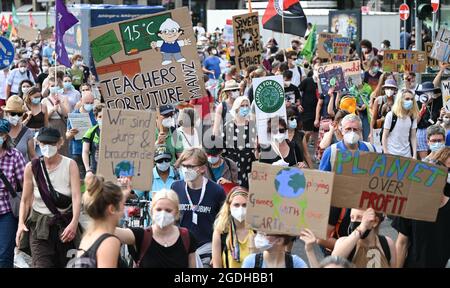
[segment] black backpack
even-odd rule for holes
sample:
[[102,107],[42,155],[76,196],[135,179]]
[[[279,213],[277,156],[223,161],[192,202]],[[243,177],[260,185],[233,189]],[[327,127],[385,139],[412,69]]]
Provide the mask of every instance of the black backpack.
[[[389,133],[391,133],[395,127],[396,124],[398,119],[397,115],[391,111],[392,113],[392,120],[390,130],[389,128]],[[411,129],[414,120],[412,116],[410,116],[411,122],[411,126],[409,130],[409,134],[408,139],[410,140],[411,138]],[[382,143],[382,138],[384,130],[384,126],[381,130],[380,136],[380,140]],[[413,150],[411,145],[411,141],[410,141],[410,145],[411,155],[413,154]]]
[[77,258],[76,256],[67,262],[66,268],[97,268],[97,261],[96,254],[99,247],[104,240],[110,237],[117,237],[111,234],[107,233],[105,233],[99,237],[84,254],[78,257]]
[[[285,264],[286,268],[293,268],[293,258],[292,254],[285,252]],[[263,258],[263,253],[257,253],[255,256],[255,264],[254,268],[262,268]]]

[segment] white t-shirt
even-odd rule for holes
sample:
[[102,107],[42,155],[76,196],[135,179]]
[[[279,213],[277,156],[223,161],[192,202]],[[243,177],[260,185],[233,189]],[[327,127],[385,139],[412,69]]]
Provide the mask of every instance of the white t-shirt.
[[206,32],[204,27],[196,26],[193,28],[195,32],[196,30],[198,34],[198,36],[203,36],[207,33]]
[[301,66],[300,68],[302,75],[300,75],[300,73],[297,67],[296,65],[296,67],[289,69],[289,70],[293,72],[292,81],[291,79],[291,84],[292,84],[297,87],[299,86],[302,80],[301,78],[305,76],[305,72],[303,68]]
[[24,74],[20,73],[19,68],[14,68],[9,74],[7,80],[7,84],[11,85],[11,92],[17,94],[19,91],[19,85],[22,81],[27,79],[29,80],[33,83],[35,83],[34,79],[31,72],[28,69]]
[[[394,155],[406,157],[412,157],[410,146],[410,129],[417,129],[417,121],[415,118],[411,126],[411,118],[409,116],[402,118],[397,118],[397,122],[394,128],[388,137],[387,141],[387,145],[388,153]],[[384,129],[390,129],[391,127],[393,113],[392,111],[387,113],[384,123]]]

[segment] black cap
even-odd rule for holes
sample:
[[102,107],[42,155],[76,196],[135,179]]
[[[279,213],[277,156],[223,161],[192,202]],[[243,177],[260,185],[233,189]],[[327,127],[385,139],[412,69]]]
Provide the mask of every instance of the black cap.
[[56,143],[61,139],[61,135],[59,131],[57,129],[44,127],[40,129],[37,138],[38,141],[46,143]]
[[212,155],[214,156],[219,154],[224,151],[223,150],[223,149],[218,148],[214,146],[215,147],[209,148],[204,147],[204,150],[207,155]]
[[164,115],[175,112],[175,108],[171,105],[164,105],[159,107],[160,110],[160,114],[163,115]]
[[157,161],[163,159],[171,160],[172,158],[172,156],[165,145],[157,145],[155,149],[154,160]]

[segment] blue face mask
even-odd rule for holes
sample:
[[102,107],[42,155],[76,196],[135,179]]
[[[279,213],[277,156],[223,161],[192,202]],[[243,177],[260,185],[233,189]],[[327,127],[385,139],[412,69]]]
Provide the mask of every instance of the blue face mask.
[[433,143],[429,146],[431,151],[434,152],[438,151],[442,148],[445,147],[445,143],[441,142],[437,142],[439,143]]
[[413,101],[411,100],[404,100],[403,103],[403,105],[402,105],[405,110],[411,110],[413,106]]
[[40,104],[41,100],[41,97],[37,98],[34,98],[31,100],[32,104],[36,104],[34,105]]
[[64,89],[71,90],[73,87],[72,83],[70,82],[65,82],[64,85]]
[[50,87],[49,90],[51,94],[57,94],[59,91],[59,87],[55,86],[54,87]]
[[84,104],[84,109],[88,112],[92,111],[93,107],[93,104]]
[[292,120],[288,122],[289,128],[290,129],[296,129],[297,127],[297,120],[295,119],[293,120]]
[[250,110],[249,107],[240,107],[240,108],[239,112],[241,117],[245,117],[249,114]]

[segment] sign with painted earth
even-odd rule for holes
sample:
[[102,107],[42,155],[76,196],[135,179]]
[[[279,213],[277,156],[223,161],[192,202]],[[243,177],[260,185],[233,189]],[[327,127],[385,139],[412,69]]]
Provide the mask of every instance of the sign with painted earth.
[[285,103],[284,90],[283,86],[276,81],[272,80],[266,80],[259,84],[256,89],[255,96],[255,102],[258,108],[262,111],[266,113],[274,113],[278,111]]

